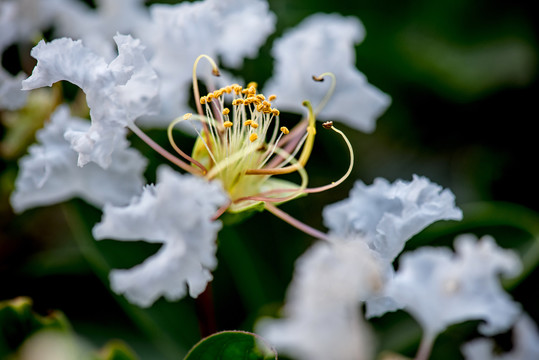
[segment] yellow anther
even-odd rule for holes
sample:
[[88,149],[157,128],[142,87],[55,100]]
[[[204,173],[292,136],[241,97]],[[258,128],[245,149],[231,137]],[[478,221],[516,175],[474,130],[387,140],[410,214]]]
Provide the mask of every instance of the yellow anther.
[[183,120],[187,120],[191,118],[192,117],[192,113],[187,113],[183,115]]
[[228,115],[230,113],[230,109],[228,108],[224,108],[222,113],[224,114],[222,115]]
[[224,88],[226,93],[229,94],[232,92],[232,86],[228,86]]
[[265,100],[265,96],[262,94],[257,94],[256,97],[260,100]]
[[212,101],[214,97],[215,96],[211,93],[207,95],[206,98],[206,102],[212,102]]
[[249,82],[247,85],[247,88],[251,88],[251,87],[255,89],[259,86],[258,85],[256,82],[252,81],[253,82]]
[[252,133],[249,137],[249,139],[251,142],[255,142],[253,141],[257,140],[258,136],[256,133]]
[[272,109],[271,112],[274,116],[279,116],[280,112],[280,111],[276,109]]
[[289,129],[287,127],[283,126],[280,129],[281,132],[285,135],[289,134]]
[[233,126],[233,123],[230,121],[225,121],[223,124],[223,125],[225,128],[229,128]]
[[269,101],[273,101],[277,98],[276,95],[272,94],[273,95],[270,95],[268,99]]
[[200,98],[200,102],[202,105],[206,104],[206,98],[207,97],[203,96]]
[[240,105],[244,104],[244,100],[242,99],[235,99],[232,101],[232,105]]
[[244,122],[244,126],[250,126],[253,122],[253,121],[249,119],[250,120],[247,120]]
[[255,122],[253,120],[250,124],[251,127],[255,129],[258,128],[259,125]]

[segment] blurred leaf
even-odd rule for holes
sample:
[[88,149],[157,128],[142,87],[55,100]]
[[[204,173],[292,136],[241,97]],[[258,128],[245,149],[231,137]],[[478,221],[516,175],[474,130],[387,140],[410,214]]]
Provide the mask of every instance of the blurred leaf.
[[41,330],[55,330],[65,332],[69,331],[71,328],[63,313],[56,311],[51,312],[46,316],[42,316],[32,311],[32,299],[25,297],[19,297],[14,299],[0,302],[0,358],[4,358],[8,354],[16,350],[28,337]]
[[262,360],[277,359],[277,355],[276,351],[263,342],[261,338],[254,334],[246,332],[234,331],[225,331],[210,336],[202,340],[193,347],[184,360]]
[[112,340],[106,344],[99,354],[99,359],[104,360],[135,360],[139,358],[134,353],[124,342],[117,340]]

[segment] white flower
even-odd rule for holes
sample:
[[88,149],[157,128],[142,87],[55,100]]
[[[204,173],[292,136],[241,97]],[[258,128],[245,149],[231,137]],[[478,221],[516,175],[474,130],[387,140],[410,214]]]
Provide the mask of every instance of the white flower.
[[516,323],[513,329],[513,347],[510,352],[499,354],[494,354],[494,342],[490,339],[479,339],[471,341],[463,346],[462,350],[466,360],[526,360],[539,359],[539,333],[537,327],[529,316],[523,314]]
[[108,60],[114,58],[115,54],[115,50],[111,41],[112,37],[117,33],[130,34],[134,36],[139,37],[146,32],[149,21],[149,14],[148,10],[144,5],[144,0],[98,0],[96,6],[96,10],[92,9],[84,3],[79,1],[69,1],[63,7],[59,8],[55,15],[55,34],[83,41],[84,45],[91,49]]
[[[194,2],[185,2],[175,5],[154,4],[150,7],[151,23],[146,36],[141,34],[142,38],[149,47],[152,53],[151,63],[161,79],[162,83],[160,95],[162,100],[159,117],[143,121],[147,125],[168,125],[173,118],[190,111],[188,101],[191,97],[192,70],[195,59],[201,54],[205,54],[215,59],[220,56],[226,66],[241,67],[244,56],[254,57],[268,35],[274,31],[276,17],[269,9],[267,2],[260,0],[207,0]],[[198,72],[202,77],[211,74],[211,67],[203,60],[199,66]],[[218,86],[226,85],[227,80],[209,79],[217,82]],[[231,77],[222,72],[223,78]]]
[[373,348],[370,333],[362,319],[360,308],[360,299],[368,297],[381,286],[381,273],[380,264],[374,253],[363,242],[357,241],[346,242],[337,240],[331,243],[321,242],[316,244],[297,260],[293,279],[287,294],[287,302],[284,308],[285,319],[262,319],[257,325],[257,332],[275,346],[281,352],[303,359],[315,360],[319,359],[354,360],[370,358]]
[[472,235],[462,235],[455,240],[455,254],[445,248],[432,248],[424,247],[413,252],[404,254],[400,260],[400,266],[393,279],[388,285],[387,294],[401,304],[421,325],[427,338],[433,338],[450,325],[469,320],[485,320],[478,328],[482,334],[491,335],[505,331],[511,327],[520,313],[520,306],[504,291],[499,282],[498,275],[502,274],[509,277],[517,275],[521,270],[520,260],[512,251],[499,248],[492,237],[484,236],[479,241]]
[[329,228],[332,235],[343,238],[359,236],[374,250],[390,263],[394,260],[403,249],[406,241],[432,223],[439,220],[459,220],[463,217],[461,210],[455,206],[455,197],[449,189],[445,189],[426,178],[414,175],[411,182],[399,180],[391,185],[387,180],[380,178],[375,179],[373,185],[368,186],[360,181],[356,182],[347,199],[325,207],[323,211],[324,223]]
[[21,83],[27,76],[22,72],[15,76],[13,76],[6,71],[0,65],[0,109],[15,110],[22,108],[25,104],[27,99],[27,93],[21,90]]
[[[433,222],[444,219],[460,220],[462,216],[462,211],[455,206],[455,198],[451,191],[430,182],[427,178],[414,175],[411,183],[399,180],[391,185],[387,180],[380,178],[375,179],[373,185],[368,186],[358,180],[347,199],[325,207],[323,211],[324,223],[329,229],[332,236],[355,241],[363,241],[384,260],[384,283],[389,283],[393,276],[393,261],[403,249],[408,240]],[[366,314],[368,318],[399,309],[399,305],[391,298],[384,295],[383,291],[367,300]]]
[[30,43],[35,36],[52,24],[56,11],[65,5],[67,1],[57,0],[8,0],[0,2],[0,54],[11,44],[25,41]]
[[335,14],[316,14],[307,18],[295,28],[286,32],[284,36],[275,42],[272,52],[275,59],[274,74],[265,87],[263,92],[277,95],[276,104],[280,109],[303,113],[302,101],[307,99],[315,105],[320,103],[330,86],[329,78],[323,83],[315,83],[312,78],[326,72],[333,72],[336,77],[336,87],[334,95],[318,116],[318,119],[339,120],[354,128],[371,133],[375,128],[375,121],[386,109],[391,101],[389,96],[367,82],[365,76],[357,70],[354,45],[361,42],[365,35],[364,27],[356,17],[345,17]]
[[15,185],[15,190],[11,197],[11,204],[16,212],[21,212],[29,208],[57,203],[75,197],[79,197],[100,208],[107,202],[117,205],[127,205],[132,197],[139,194],[144,183],[142,174],[148,161],[135,150],[128,147],[128,142],[124,139],[115,143],[110,167],[105,171],[96,164],[89,164],[83,168],[77,167],[77,153],[70,148],[69,142],[64,139],[64,133],[69,129],[75,131],[85,131],[91,126],[88,121],[70,116],[68,106],[60,106],[53,114],[49,123],[35,134],[39,143],[32,145],[29,149],[29,154],[21,159],[19,163],[20,170]]
[[42,41],[32,49],[31,55],[39,61],[31,76],[23,82],[23,89],[27,90],[50,85],[61,80],[67,80],[78,86],[84,91],[90,111],[92,126],[86,131],[70,131],[65,134],[73,149],[79,153],[78,165],[83,166],[92,160],[104,168],[110,165],[114,144],[123,138],[126,126],[133,124],[134,120],[140,116],[153,113],[158,103],[158,78],[146,60],[143,53],[144,49],[139,40],[135,40],[131,36],[117,35],[114,38],[118,46],[119,56],[108,64],[100,57],[82,45],[81,41],[76,41],[66,38],[58,39],[48,43]]
[[218,182],[211,182],[189,175],[182,175],[165,166],[158,169],[156,186],[145,187],[141,196],[135,199],[126,207],[105,206],[102,221],[93,228],[94,237],[98,240],[109,238],[126,241],[142,240],[148,242],[163,244],[159,251],[141,264],[127,270],[113,270],[110,275],[111,289],[120,294],[124,294],[132,302],[143,307],[148,307],[162,295],[169,300],[176,300],[185,296],[188,284],[190,297],[197,297],[205,289],[207,284],[212,278],[210,271],[214,269],[217,263],[215,255],[216,249],[216,235],[221,226],[220,222],[210,220],[218,208],[227,202],[227,197]]

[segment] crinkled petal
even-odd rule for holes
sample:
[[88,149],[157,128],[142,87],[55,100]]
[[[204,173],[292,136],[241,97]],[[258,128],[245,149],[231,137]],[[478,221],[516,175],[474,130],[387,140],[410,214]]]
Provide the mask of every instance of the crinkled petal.
[[277,320],[273,319],[262,319],[257,325],[257,332],[275,346],[279,351],[301,359],[334,359],[338,360],[351,359],[368,359],[372,349],[369,332],[362,320],[359,303],[360,299],[367,297],[378,290],[381,284],[380,264],[374,253],[363,242],[351,241],[352,242],[317,243],[296,261],[294,277],[287,292],[287,302],[284,308],[285,318]]
[[463,212],[455,206],[455,197],[451,191],[431,182],[427,178],[414,175],[411,183],[400,180],[390,184],[387,180],[379,178],[375,180],[373,185],[368,186],[360,181],[356,182],[349,198],[334,204],[325,207],[323,211],[324,223],[336,237],[346,238],[360,236],[367,241],[368,245],[391,263],[404,247],[406,241],[432,223],[439,220],[460,220]]
[[144,181],[143,174],[147,161],[139,152],[128,147],[128,142],[124,139],[115,143],[115,147],[111,161],[111,166],[105,170],[95,164],[89,164],[83,168],[77,167],[77,153],[71,149],[70,144],[64,137],[65,131],[86,131],[90,126],[89,122],[83,119],[71,117],[67,106],[60,106],[53,114],[50,121],[40,130],[36,134],[39,143],[31,146],[28,155],[22,158],[19,163],[20,170],[15,185],[15,190],[11,197],[11,204],[17,213],[33,207],[55,204],[77,196],[100,208],[106,203],[111,203],[117,205],[125,205],[129,203],[132,197],[140,194]]
[[21,85],[22,81],[26,78],[26,75],[22,72],[15,76],[13,76],[7,72],[0,65],[0,109],[15,110],[22,108],[25,104],[27,99],[27,92],[21,90]]
[[274,74],[263,89],[265,93],[278,95],[274,105],[281,110],[304,113],[302,104],[305,99],[310,100],[314,107],[320,104],[330,87],[331,81],[329,77],[322,83],[312,81],[312,75],[317,76],[331,71],[336,77],[336,85],[335,92],[330,100],[318,115],[318,119],[339,120],[356,129],[371,133],[375,128],[376,119],[385,111],[391,101],[389,96],[367,82],[366,78],[355,66],[355,52],[354,45],[360,43],[365,35],[364,27],[356,17],[345,17],[335,14],[316,14],[309,17],[293,29],[285,33],[283,37],[275,41],[272,53],[275,59]]
[[499,248],[492,237],[485,236],[478,241],[473,235],[463,235],[455,240],[455,255],[447,248],[424,248],[405,254],[401,257],[399,269],[387,288],[388,295],[404,306],[404,309],[412,314],[422,326],[428,337],[434,337],[450,325],[469,320],[485,320],[479,327],[480,332],[487,335],[497,334],[508,329],[514,324],[520,313],[520,306],[504,291],[499,282],[498,275],[515,276],[521,269],[521,262],[514,252]]
[[503,354],[496,354],[494,351],[494,342],[490,339],[480,339],[474,340],[466,344],[461,348],[466,360],[524,360],[539,359],[539,333],[536,325],[528,315],[522,315],[516,323],[513,329],[513,347],[511,351]]
[[207,281],[211,279],[210,270],[214,269],[217,263],[215,256],[216,247],[215,242],[217,233],[221,227],[220,222],[210,220],[218,208],[227,202],[227,198],[219,182],[211,182],[189,175],[182,175],[165,166],[158,168],[158,179],[157,186],[145,187],[140,197],[136,198],[126,207],[105,206],[102,221],[94,227],[93,232],[95,238],[99,240],[107,238],[126,241],[139,240],[164,244],[158,253],[150,257],[142,264],[127,270],[116,270],[110,273],[111,285],[114,291],[124,294],[132,302],[144,307],[150,306],[156,299],[163,295],[170,300],[175,300],[184,296],[187,283],[190,296],[196,297],[205,289]]
[[136,118],[145,114],[153,114],[156,108],[159,88],[159,80],[143,56],[144,48],[139,41],[128,36],[118,35],[114,39],[118,46],[119,56],[109,64],[101,57],[82,45],[82,41],[76,41],[66,38],[58,39],[48,43],[42,41],[32,49],[31,55],[39,60],[31,76],[23,82],[23,89],[27,90],[50,85],[61,80],[67,80],[78,86],[84,91],[90,111],[92,126],[86,131],[73,131],[65,135],[79,154],[79,167],[92,161],[104,168],[109,167],[114,144],[122,138],[126,127],[133,123]]

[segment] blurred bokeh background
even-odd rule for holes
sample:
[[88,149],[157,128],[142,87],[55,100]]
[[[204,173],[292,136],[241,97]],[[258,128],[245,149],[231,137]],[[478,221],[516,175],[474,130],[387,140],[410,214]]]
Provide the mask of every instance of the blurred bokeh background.
[[[269,0],[270,7],[277,15],[277,29],[255,59],[248,59],[241,71],[243,78],[263,84],[271,75],[273,63],[270,53],[273,40],[311,14],[321,12],[358,16],[368,32],[365,41],[356,47],[357,65],[371,83],[392,97],[392,105],[378,121],[375,133],[365,134],[343,127],[355,148],[356,160],[352,176],[338,188],[299,199],[281,206],[286,212],[323,231],[321,212],[324,206],[345,198],[357,179],[369,184],[377,177],[410,180],[413,174],[423,175],[454,192],[465,219],[460,223],[436,224],[411,240],[407,250],[421,245],[450,246],[455,235],[464,232],[493,235],[501,246],[515,249],[523,257],[533,241],[538,242],[539,192],[536,175],[537,159],[538,84],[537,77],[539,20],[530,1],[443,0],[437,1],[415,1]],[[159,247],[139,242],[93,241],[90,228],[100,219],[100,211],[76,199],[62,204],[29,210],[20,215],[14,215],[8,201],[17,172],[17,161],[31,142],[34,129],[27,124],[12,153],[3,152],[0,161],[0,301],[23,295],[33,298],[36,312],[44,314],[55,308],[64,312],[71,322],[76,333],[99,347],[108,339],[117,338],[126,341],[142,359],[177,359],[200,338],[194,302],[190,297],[173,303],[161,299],[148,310],[135,308],[109,291],[107,283],[108,267],[133,267]],[[213,293],[219,330],[238,329],[250,330],[258,316],[277,314],[292,275],[294,260],[314,242],[311,238],[268,213],[260,213],[237,225],[226,226],[219,235],[218,267],[214,274]],[[346,147],[330,133],[321,132],[307,168],[313,186],[323,184],[346,170],[348,159]],[[407,314],[399,312],[371,321],[379,337],[379,348],[413,356],[421,330]],[[539,318],[539,273],[531,263],[531,272],[506,286],[512,295],[537,322]],[[456,359],[460,357],[457,344],[475,336],[475,322],[448,329],[435,343],[433,359]],[[20,59],[32,44],[9,47],[2,56],[2,65],[14,74],[20,70]],[[149,157],[152,164],[145,173],[149,182],[155,180],[155,167],[165,161],[146,149],[144,144],[132,137],[131,143]],[[165,131],[153,130],[148,133],[163,144],[167,142]],[[5,144],[8,126],[4,121],[0,126],[0,137]],[[297,115],[280,114],[288,122],[298,121]],[[190,145],[194,140],[186,135],[181,141]]]

